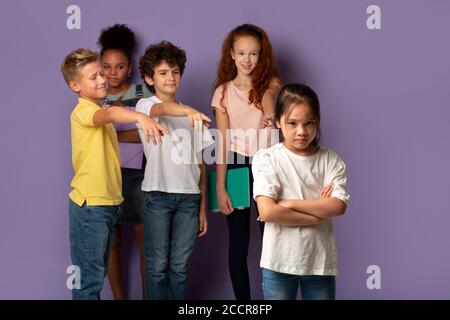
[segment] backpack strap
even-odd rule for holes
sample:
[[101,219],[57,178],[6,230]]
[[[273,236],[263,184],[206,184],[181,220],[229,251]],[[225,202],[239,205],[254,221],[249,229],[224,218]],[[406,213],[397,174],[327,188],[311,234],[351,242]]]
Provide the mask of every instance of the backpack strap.
[[100,100],[101,105],[105,106],[106,105],[111,104],[111,101],[108,100],[107,97],[105,97]]
[[144,85],[140,84],[137,84],[136,87],[136,98],[139,99],[143,98],[143,88],[142,86]]

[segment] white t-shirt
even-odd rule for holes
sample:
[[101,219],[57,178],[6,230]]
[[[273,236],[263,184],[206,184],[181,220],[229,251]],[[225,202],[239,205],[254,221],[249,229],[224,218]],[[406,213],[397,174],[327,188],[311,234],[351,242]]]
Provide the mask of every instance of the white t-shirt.
[[[142,184],[142,191],[158,191],[170,193],[181,193],[196,194],[200,193],[199,183],[200,177],[200,173],[199,158],[203,149],[215,142],[207,128],[193,128],[190,123],[187,117],[177,117],[161,116],[153,118],[168,129],[169,133],[163,136],[161,145],[158,144],[154,145],[152,141],[148,142],[147,141],[143,131],[139,130],[140,137],[144,148],[144,153],[147,159],[144,177]],[[162,102],[155,96],[142,99],[136,104],[136,111],[149,115],[153,105]]]
[[[336,153],[328,149],[321,147],[317,153],[311,156],[299,156],[285,148],[281,142],[269,148],[261,150],[255,154],[252,164],[252,170],[254,178],[253,196],[267,196],[276,200],[299,199],[319,199],[321,190],[332,182],[334,186],[331,196],[342,200],[347,204],[350,198],[347,192],[347,180],[345,174],[345,165]],[[335,238],[331,219],[318,225],[297,227],[287,226],[269,222],[265,223],[262,252],[260,266],[277,272],[298,275],[338,275],[338,265]]]

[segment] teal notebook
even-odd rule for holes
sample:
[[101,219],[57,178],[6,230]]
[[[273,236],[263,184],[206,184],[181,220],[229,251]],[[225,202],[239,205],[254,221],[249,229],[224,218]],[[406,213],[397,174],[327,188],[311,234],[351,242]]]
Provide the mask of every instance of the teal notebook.
[[[249,173],[249,168],[238,168],[236,169],[231,169],[227,170],[226,188],[228,193],[230,197],[234,208],[238,209],[242,209],[250,206],[250,196]],[[216,190],[216,172],[214,171],[208,174],[208,207],[210,211],[219,212],[218,202]]]

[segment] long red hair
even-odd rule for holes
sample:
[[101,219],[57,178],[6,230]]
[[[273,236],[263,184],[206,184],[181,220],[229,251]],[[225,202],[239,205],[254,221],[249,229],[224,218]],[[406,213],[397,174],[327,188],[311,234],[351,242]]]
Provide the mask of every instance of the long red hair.
[[[237,75],[237,69],[234,61],[231,56],[231,51],[237,38],[241,36],[248,36],[253,37],[259,41],[261,48],[258,63],[252,74],[252,88],[249,93],[249,103],[254,104],[257,108],[262,109],[261,103],[264,94],[274,80],[281,83],[279,75],[277,70],[272,48],[270,41],[265,31],[261,28],[255,25],[249,24],[244,24],[235,28],[228,34],[223,43],[220,63],[218,68],[217,77],[215,85],[215,89],[224,84],[234,79]],[[225,95],[226,87],[224,86],[220,103],[222,104]]]

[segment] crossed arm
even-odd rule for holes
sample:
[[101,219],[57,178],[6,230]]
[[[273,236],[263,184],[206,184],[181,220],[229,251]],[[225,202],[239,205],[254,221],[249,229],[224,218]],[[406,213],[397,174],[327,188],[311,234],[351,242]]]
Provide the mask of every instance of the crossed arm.
[[343,215],[346,210],[346,205],[342,200],[331,197],[332,185],[329,185],[321,191],[321,198],[312,200],[301,200],[295,199],[281,200],[277,202],[272,198],[264,196],[260,196],[256,198],[261,220],[268,222],[272,222],[285,225],[294,226],[299,226],[314,225],[336,216]]
[[283,206],[277,203],[275,199],[265,196],[258,196],[256,200],[258,207],[260,219],[265,222],[271,222],[283,225],[292,226],[302,226],[315,225],[320,223],[324,221],[324,220],[303,212],[296,211],[292,209]]
[[298,212],[303,212],[310,215],[314,216],[320,219],[327,219],[344,214],[346,209],[346,204],[342,200],[335,198],[329,198],[309,200],[282,200],[277,203],[282,206]]

